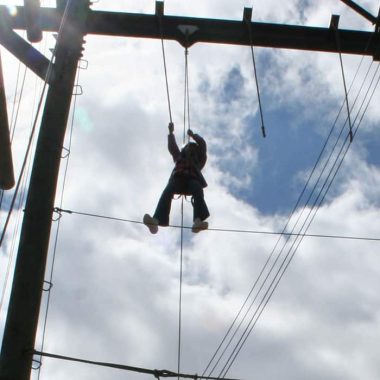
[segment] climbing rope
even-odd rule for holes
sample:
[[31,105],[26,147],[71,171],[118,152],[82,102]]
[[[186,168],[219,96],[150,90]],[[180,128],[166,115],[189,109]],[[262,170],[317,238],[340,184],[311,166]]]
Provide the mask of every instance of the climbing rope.
[[[178,328],[178,365],[177,372],[180,373],[181,355],[182,317],[182,294],[183,272],[183,252],[184,230],[184,201],[187,197],[183,194],[181,197],[181,228],[180,251],[180,268],[179,291],[179,305]],[[186,142],[186,124],[187,126],[187,130],[190,130],[190,110],[189,89],[188,66],[188,49],[186,46],[185,50],[184,89],[184,108],[183,113],[184,117],[183,122],[183,146]]]
[[333,26],[336,43],[338,52],[339,52],[339,58],[342,77],[344,89],[345,96],[345,100],[347,111],[349,127],[349,131],[350,143],[352,143],[353,139],[353,135],[351,118],[351,114],[349,105],[347,88],[343,63],[341,48],[340,36],[337,24],[335,23],[334,22]]
[[255,56],[254,51],[253,39],[252,34],[252,26],[250,20],[248,19],[246,14],[245,13],[244,17],[246,24],[248,28],[250,43],[251,54],[254,72],[255,81],[258,99],[260,115],[262,136],[265,138],[266,136],[266,132],[264,124],[264,119],[261,101],[260,91],[259,87],[259,83],[257,73]]
[[[184,72],[184,108],[183,113],[184,117],[183,122],[183,144],[185,144],[186,140],[186,129],[187,131],[191,129],[190,110],[190,106],[189,85],[189,75],[188,56],[189,54],[188,49],[186,46],[184,54],[185,58],[184,67],[185,67]],[[188,136],[188,140],[189,142],[189,138]],[[186,127],[187,124],[187,129]]]
[[171,107],[170,94],[169,88],[168,77],[166,59],[165,48],[163,34],[162,14],[159,14],[158,20],[160,33],[161,37],[161,45],[163,61],[164,74],[165,78],[166,90],[167,101],[168,105],[169,119],[171,123],[173,122],[172,115]]
[[[181,207],[181,223],[180,254],[180,265],[179,288],[179,300],[178,323],[178,344],[177,367],[177,372],[180,373],[181,365],[181,351],[182,329],[182,293],[183,271],[183,244],[184,238],[183,240],[184,234],[184,201],[182,196]],[[178,376],[178,380],[179,378],[181,376]]]
[[[181,227],[180,250],[179,286],[179,299],[178,322],[178,335],[177,358],[177,372],[180,373],[181,363],[181,347],[182,325],[182,293],[183,271],[183,246],[184,224],[184,196],[181,196]],[[188,50],[186,47],[185,52],[185,65],[184,96],[184,109],[183,132],[183,145],[186,141],[186,121],[189,129],[190,129],[190,105],[189,96],[188,73]],[[170,123],[173,123],[171,107],[169,84],[164,41],[163,34],[162,11],[158,14],[158,20],[161,37],[161,46],[163,61],[167,100]]]

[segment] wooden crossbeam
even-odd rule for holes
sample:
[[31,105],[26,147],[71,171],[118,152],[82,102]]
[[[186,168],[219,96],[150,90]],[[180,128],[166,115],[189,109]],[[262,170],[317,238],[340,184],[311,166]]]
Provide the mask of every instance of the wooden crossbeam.
[[[162,15],[161,17],[163,36],[159,30],[158,15],[98,11],[90,11],[86,26],[86,34],[144,38],[164,39],[177,41],[184,46],[188,42],[192,44],[200,42],[251,46],[246,24],[242,21],[170,16]],[[291,49],[337,53],[336,45],[328,27],[318,27],[287,25],[269,23],[251,22],[253,45],[260,47]],[[340,29],[341,47],[341,54],[354,54],[372,56],[379,59],[379,35],[374,32],[347,30]],[[40,23],[42,31],[58,31],[62,13],[54,8],[40,8]],[[25,29],[24,7],[17,7],[16,15],[9,20],[13,29]],[[186,41],[184,36],[178,28],[181,25],[193,25],[197,27],[197,31]],[[0,5],[0,15],[8,11],[6,7]]]
[[31,70],[43,80],[47,79],[48,81],[47,75],[49,68],[50,61],[36,49],[15,32],[11,29],[9,16],[2,13],[0,8],[0,43]]

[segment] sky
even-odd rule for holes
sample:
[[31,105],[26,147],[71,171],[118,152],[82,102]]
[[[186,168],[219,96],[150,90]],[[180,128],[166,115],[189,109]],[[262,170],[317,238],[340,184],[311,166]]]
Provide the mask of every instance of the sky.
[[[153,212],[173,166],[166,144],[169,118],[161,44],[159,40],[86,36],[84,55],[79,74],[80,96],[74,97],[66,136],[55,205],[73,213],[64,213],[52,226],[46,280],[53,274],[44,341],[42,337],[49,293],[44,292],[35,349],[66,356],[152,369],[177,371],[180,330],[180,372],[190,374],[221,376],[238,379],[311,379],[379,379],[380,301],[380,270],[379,241],[309,236],[301,237],[256,232],[280,232],[380,239],[380,166],[379,143],[380,99],[378,63],[367,57],[342,55],[354,135],[353,143],[347,144],[348,129],[344,87],[338,54],[259,48],[254,49],[267,138],[263,138],[250,48],[198,43],[189,48],[190,129],[204,137],[208,145],[208,161],[203,172],[208,184],[204,195],[210,211],[210,230],[193,235],[188,228],[183,231],[182,268],[182,293],[180,305],[181,229],[172,227],[162,228],[154,236],[140,223],[144,214]],[[340,14],[340,28],[372,31],[372,25],[339,0],[239,1],[219,0],[165,1],[165,15],[241,20],[244,6],[253,7],[253,21],[328,27],[332,14]],[[12,147],[16,179],[18,177],[43,84],[1,46],[9,119],[18,117]],[[119,380],[145,380],[152,376],[43,357],[41,370],[32,372],[32,379]],[[184,49],[176,42],[164,42],[175,135],[180,146],[184,127]],[[0,251],[0,281],[2,293],[0,327],[3,331],[24,204],[18,201]],[[92,9],[154,14],[154,0],[100,1],[93,4]],[[56,39],[48,32],[36,47],[49,58]],[[181,224],[181,200],[172,200],[171,225]],[[0,223],[3,229],[13,190],[4,193],[0,216]],[[376,16],[380,4],[375,0],[357,2]],[[184,226],[192,224],[192,205],[184,200]],[[236,317],[235,322],[216,358],[208,365]],[[20,82],[25,72],[25,83],[22,95]],[[4,0],[0,3],[12,5],[18,2]],[[50,1],[42,1],[42,6],[53,6]],[[98,216],[112,217],[130,221],[106,219]],[[181,304],[181,330],[178,321]]]

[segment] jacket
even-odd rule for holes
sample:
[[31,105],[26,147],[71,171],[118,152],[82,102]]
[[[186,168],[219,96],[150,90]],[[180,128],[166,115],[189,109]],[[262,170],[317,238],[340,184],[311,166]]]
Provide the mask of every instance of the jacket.
[[173,158],[174,163],[175,161],[175,166],[172,172],[171,177],[180,175],[193,177],[197,179],[201,184],[203,188],[207,186],[207,183],[201,171],[205,165],[207,158],[207,146],[205,141],[199,134],[194,134],[192,137],[196,143],[196,152],[195,156],[191,157],[186,157],[186,150],[182,148],[182,152],[178,147],[174,134],[168,134],[168,149]]

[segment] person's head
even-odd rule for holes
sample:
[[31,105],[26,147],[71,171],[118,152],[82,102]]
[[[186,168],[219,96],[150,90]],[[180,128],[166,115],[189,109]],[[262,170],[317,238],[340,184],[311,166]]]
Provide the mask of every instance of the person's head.
[[196,153],[198,149],[198,145],[194,142],[190,142],[186,144],[181,150],[182,153],[188,155],[186,154],[191,154],[189,155]]

